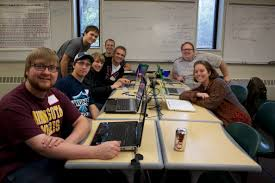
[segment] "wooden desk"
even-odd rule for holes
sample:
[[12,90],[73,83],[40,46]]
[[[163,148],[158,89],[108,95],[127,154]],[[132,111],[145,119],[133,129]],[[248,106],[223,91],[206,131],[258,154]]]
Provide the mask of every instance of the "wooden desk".
[[194,104],[193,105],[196,110],[195,112],[190,112],[176,111],[172,111],[168,110],[166,103],[163,99],[162,101],[159,102],[161,106],[161,120],[166,120],[185,121],[192,121],[196,122],[197,121],[201,122],[203,121],[210,122],[221,123],[222,124],[223,122],[215,116],[212,112],[207,110],[207,109]]
[[[153,120],[146,120],[145,123],[143,133],[142,142],[140,147],[137,152],[143,155],[144,159],[140,161],[142,168],[147,169],[163,169],[163,163],[160,148],[159,140],[156,126],[156,122]],[[122,152],[116,157],[110,160],[87,159],[75,160],[70,160],[65,163],[65,168],[72,169],[129,169],[133,167],[130,164],[132,159],[134,158],[134,152],[127,151],[129,152]],[[87,138],[84,143],[85,145],[89,145],[93,138],[95,132],[100,122],[109,122],[122,121],[120,120],[96,120],[92,122],[92,129],[93,129]]]
[[[204,170],[216,170],[239,171],[254,171],[258,172],[261,171],[261,167],[242,150],[239,146],[227,133],[222,126],[218,123],[195,122],[163,121],[159,121],[158,125],[160,141],[161,141],[163,157],[165,166],[165,168],[170,169]],[[187,129],[186,144],[185,151],[181,152],[175,151],[173,150],[174,145],[175,131],[177,127],[183,127]]]

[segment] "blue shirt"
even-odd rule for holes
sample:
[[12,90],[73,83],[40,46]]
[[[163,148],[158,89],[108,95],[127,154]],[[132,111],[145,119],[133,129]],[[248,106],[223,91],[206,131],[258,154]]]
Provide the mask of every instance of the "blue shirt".
[[88,87],[87,87],[82,83],[71,75],[68,76],[57,81],[55,87],[64,93],[78,109],[84,117],[91,117],[90,111],[89,110],[89,106],[95,103],[94,102],[94,101],[90,94]]

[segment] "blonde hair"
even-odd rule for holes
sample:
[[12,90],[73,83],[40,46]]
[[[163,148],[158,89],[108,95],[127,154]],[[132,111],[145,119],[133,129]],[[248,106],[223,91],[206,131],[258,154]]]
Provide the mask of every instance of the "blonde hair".
[[97,52],[96,52],[92,54],[92,58],[93,56],[94,60],[99,59],[102,64],[104,64],[105,60],[105,58],[101,53]]

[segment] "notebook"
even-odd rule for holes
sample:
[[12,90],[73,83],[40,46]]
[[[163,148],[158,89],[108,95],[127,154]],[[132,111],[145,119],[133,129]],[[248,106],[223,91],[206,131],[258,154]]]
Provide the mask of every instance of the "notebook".
[[139,121],[134,121],[112,122],[102,122],[98,127],[95,133],[95,135],[91,143],[91,145],[97,145],[102,143],[108,141],[116,140],[121,141],[120,147],[122,152],[123,151],[135,151],[141,144],[144,125],[146,114],[147,102],[146,98],[142,103],[142,109],[140,115]]
[[105,105],[104,110],[107,113],[137,113],[139,109],[144,93],[146,89],[146,80],[143,78],[142,77],[136,96],[136,98],[118,99],[109,99],[107,100]]
[[176,96],[180,95],[184,90],[185,92],[184,88],[170,88],[166,87],[165,90],[166,90],[166,94],[169,95],[178,95]]
[[195,110],[195,109],[192,104],[188,101],[184,100],[170,99],[166,99],[166,103],[169,110],[180,111],[187,111],[194,112]]

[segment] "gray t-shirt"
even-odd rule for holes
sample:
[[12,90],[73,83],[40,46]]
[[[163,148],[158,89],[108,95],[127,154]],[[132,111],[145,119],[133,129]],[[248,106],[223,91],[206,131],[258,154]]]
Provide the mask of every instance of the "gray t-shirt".
[[187,61],[185,60],[181,57],[175,60],[175,61],[173,64],[173,73],[174,73],[180,76],[184,76],[185,78],[185,82],[188,83],[192,83],[193,81],[193,67],[195,62],[199,60],[206,61],[207,61],[215,68],[219,68],[222,61],[222,57],[211,53],[197,53],[192,61]]
[[68,66],[68,74],[72,73],[73,69],[73,62],[74,58],[79,52],[83,52],[87,51],[90,47],[90,45],[84,46],[83,43],[83,37],[79,37],[67,41],[61,46],[57,52],[60,62],[61,60],[63,55],[66,54],[71,58],[69,63]]

